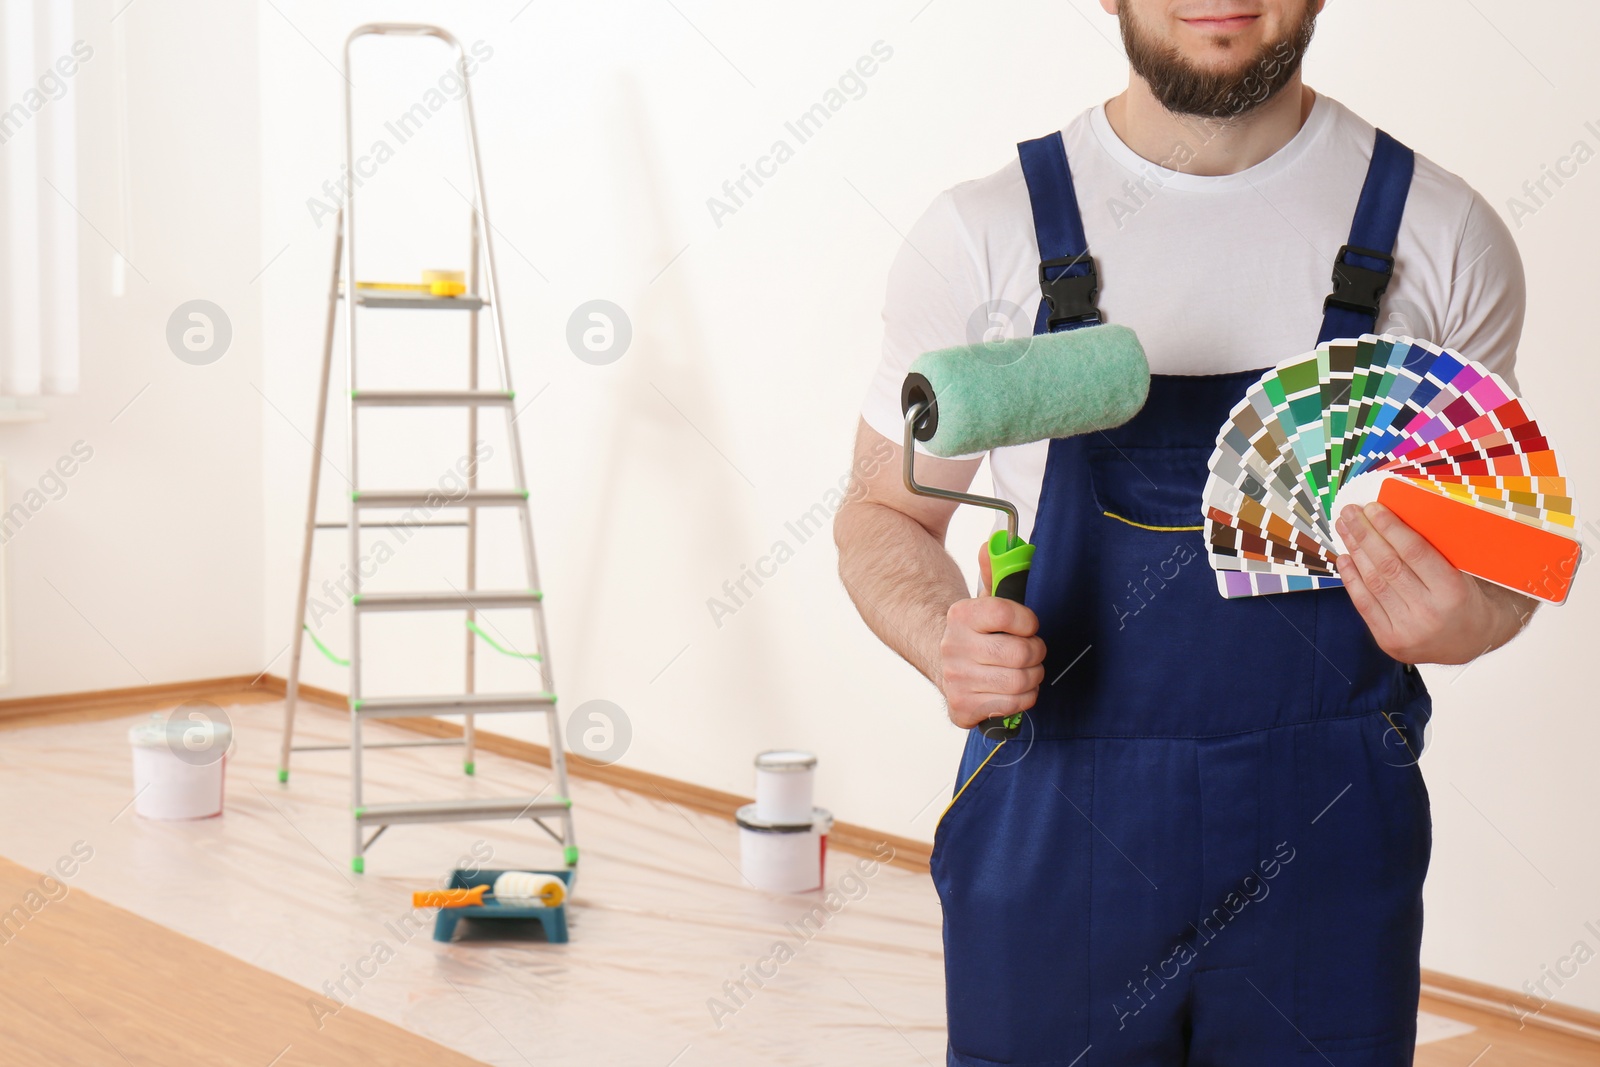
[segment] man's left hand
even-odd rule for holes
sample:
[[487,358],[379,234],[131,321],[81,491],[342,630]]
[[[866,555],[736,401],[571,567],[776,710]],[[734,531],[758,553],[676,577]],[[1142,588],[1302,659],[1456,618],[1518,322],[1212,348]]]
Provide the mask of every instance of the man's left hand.
[[1341,512],[1336,525],[1348,551],[1337,560],[1340,577],[1381,649],[1395,659],[1407,663],[1464,664],[1506,643],[1519,632],[1535,608],[1534,600],[1475,578],[1457,569],[1432,545],[1381,504],[1346,506]]

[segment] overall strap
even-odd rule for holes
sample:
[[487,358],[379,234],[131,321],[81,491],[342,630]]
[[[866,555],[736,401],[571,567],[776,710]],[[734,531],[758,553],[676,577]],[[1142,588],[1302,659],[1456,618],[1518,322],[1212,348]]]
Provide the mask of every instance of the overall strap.
[[1333,266],[1333,291],[1325,300],[1323,322],[1317,346],[1336,338],[1353,338],[1375,331],[1382,297],[1394,274],[1393,251],[1414,171],[1414,153],[1382,130],[1376,131],[1372,158],[1354,217],[1348,242],[1340,249]]
[[1090,256],[1062,135],[1059,131],[1046,137],[1020,143],[1018,149],[1031,203],[1041,261],[1039,270],[1042,297],[1036,320],[1035,334],[1068,330],[1099,323],[1101,318],[1097,305],[1098,279],[1094,258]]

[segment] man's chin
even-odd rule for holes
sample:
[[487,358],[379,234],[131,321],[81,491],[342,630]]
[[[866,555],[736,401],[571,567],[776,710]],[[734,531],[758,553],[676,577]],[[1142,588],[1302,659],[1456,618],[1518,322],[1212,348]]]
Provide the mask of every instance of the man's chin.
[[1144,33],[1125,6],[1118,14],[1125,48],[1134,71],[1146,80],[1160,103],[1176,114],[1215,118],[1238,117],[1259,107],[1292,80],[1315,28],[1315,10],[1312,4],[1293,36],[1269,41],[1257,21],[1228,34],[1197,29],[1176,31],[1180,41],[1158,42]]
[[1242,81],[1254,70],[1259,69],[1270,53],[1263,48],[1244,51],[1195,57],[1186,55],[1182,57],[1185,66],[1193,75],[1210,79]]

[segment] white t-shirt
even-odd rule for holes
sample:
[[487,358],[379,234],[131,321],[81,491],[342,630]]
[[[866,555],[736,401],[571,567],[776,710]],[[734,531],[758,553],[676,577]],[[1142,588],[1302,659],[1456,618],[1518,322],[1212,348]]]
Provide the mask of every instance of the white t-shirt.
[[[1235,175],[1199,176],[1147,162],[1119,139],[1099,105],[1079,116],[1063,132],[1090,252],[1097,259],[1103,320],[1129,326],[1139,335],[1154,374],[1211,374],[1263,368],[1315,348],[1335,255],[1346,241],[1373,148],[1374,128],[1338,102],[1319,93],[1303,128],[1273,156]],[[1039,302],[1039,252],[1021,163],[1015,158],[998,172],[942,193],[913,228],[895,261],[887,288],[883,353],[861,414],[871,428],[897,443],[902,439],[901,384],[911,362],[922,352],[1031,332]],[[1396,275],[1383,299],[1378,330],[1427,339],[1481,362],[1515,386],[1513,366],[1524,315],[1525,282],[1520,258],[1507,227],[1482,197],[1459,178],[1419,155],[1394,253]],[[1018,505],[1024,537],[1033,527],[1049,443],[1042,442],[989,453],[996,493]]]

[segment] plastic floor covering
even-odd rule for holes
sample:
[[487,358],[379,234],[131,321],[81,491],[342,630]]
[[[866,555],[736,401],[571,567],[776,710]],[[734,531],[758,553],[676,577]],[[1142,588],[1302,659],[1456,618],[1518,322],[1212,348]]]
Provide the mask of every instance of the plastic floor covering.
[[[558,850],[539,828],[526,821],[393,826],[370,850],[362,876],[349,872],[347,757],[344,753],[297,754],[290,785],[275,778],[281,703],[229,707],[237,738],[228,764],[224,815],[194,822],[152,822],[135,815],[128,727],[144,717],[11,730],[0,739],[1,854],[36,871],[48,868],[82,840],[94,854],[67,883],[306,987],[308,1014],[350,1005],[487,1063],[498,1065],[872,1064],[887,1067],[943,1063],[944,1039],[939,907],[928,876],[830,851],[826,882],[837,890],[830,912],[821,894],[781,895],[754,891],[738,875],[738,833],[731,821],[684,811],[665,801],[575,778],[572,783],[582,856],[567,945],[548,945],[539,931],[464,925],[452,945],[432,941],[432,911],[410,909],[411,890],[433,887],[452,866],[535,867],[558,863]],[[367,801],[536,794],[549,784],[544,768],[480,753],[476,778],[462,777],[458,749],[428,748],[369,753]],[[339,743],[348,738],[343,718],[315,708],[299,715],[298,744]],[[417,735],[378,724],[368,740],[415,740]]]
[[[538,929],[466,924],[451,945],[432,941],[432,912],[409,907],[411,890],[433,887],[453,866],[540,867],[557,862],[557,848],[528,822],[394,826],[372,847],[362,876],[348,871],[347,758],[344,753],[299,754],[289,786],[275,779],[280,703],[231,707],[235,733],[223,816],[190,822],[153,822],[135,815],[127,729],[143,717],[8,730],[0,747],[0,809],[15,815],[0,824],[0,854],[38,871],[51,866],[81,841],[94,852],[67,883],[306,987],[306,1012],[319,1018],[348,1004],[486,1063],[560,1065],[931,1065],[944,1062],[940,910],[929,877],[833,850],[825,877],[834,894],[779,895],[753,890],[738,874],[738,834],[732,822],[683,810],[667,801],[579,779],[571,782],[584,858],[569,915],[571,942],[548,945]],[[458,749],[428,747],[368,755],[368,800],[538,794],[550,784],[544,768],[480,753],[476,778],[461,776]],[[300,714],[299,744],[340,743],[348,736],[343,717],[308,708]],[[1420,1041],[1442,1041],[1471,1028],[1425,1014]],[[416,740],[415,734],[375,724],[369,740]]]

